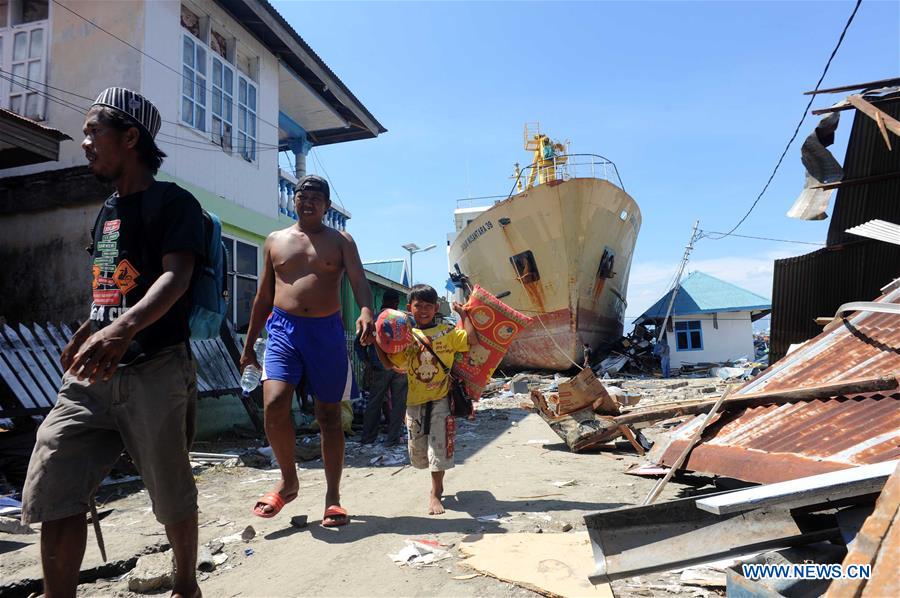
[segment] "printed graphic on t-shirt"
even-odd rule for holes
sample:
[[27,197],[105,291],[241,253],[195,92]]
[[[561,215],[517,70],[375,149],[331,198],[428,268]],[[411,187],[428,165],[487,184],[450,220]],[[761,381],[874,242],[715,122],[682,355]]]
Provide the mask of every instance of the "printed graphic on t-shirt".
[[93,302],[91,308],[90,319],[101,323],[109,323],[127,311],[128,307],[124,297],[138,285],[137,280],[141,273],[126,259],[119,261],[119,242],[121,219],[104,221],[101,238],[95,245],[92,273],[92,290]]
[[439,371],[430,352],[423,350],[419,355],[419,366],[414,371],[416,377],[422,382],[427,383],[431,381]]

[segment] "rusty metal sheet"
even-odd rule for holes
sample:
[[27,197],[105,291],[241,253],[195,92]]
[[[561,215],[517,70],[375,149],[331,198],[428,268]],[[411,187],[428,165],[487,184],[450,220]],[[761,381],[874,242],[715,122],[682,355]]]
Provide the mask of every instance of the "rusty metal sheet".
[[[759,483],[777,482],[854,466],[900,458],[900,393],[885,394],[870,393],[852,397],[765,406],[724,413],[705,431],[700,443],[692,451],[685,465],[688,470],[722,475]],[[870,376],[889,375],[900,371],[900,319],[896,315],[856,311],[841,321],[829,325],[821,334],[778,362],[732,395],[800,388]],[[674,430],[659,461],[670,466],[687,444],[687,440],[702,418],[693,418]],[[879,298],[879,302],[900,303],[899,285]]]

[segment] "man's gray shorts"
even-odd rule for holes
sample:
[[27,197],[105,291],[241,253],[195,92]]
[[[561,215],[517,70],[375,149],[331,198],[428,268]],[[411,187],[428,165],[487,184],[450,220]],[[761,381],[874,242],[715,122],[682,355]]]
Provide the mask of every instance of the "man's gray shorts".
[[180,522],[197,511],[197,492],[189,462],[188,451],[193,438],[197,394],[195,362],[185,344],[165,348],[147,361],[117,370],[109,381],[101,381],[91,384],[68,374],[64,375],[56,404],[39,428],[24,487],[22,519],[24,523],[51,521],[87,512],[91,497],[125,448],[137,466],[149,493],[157,520],[164,525]]

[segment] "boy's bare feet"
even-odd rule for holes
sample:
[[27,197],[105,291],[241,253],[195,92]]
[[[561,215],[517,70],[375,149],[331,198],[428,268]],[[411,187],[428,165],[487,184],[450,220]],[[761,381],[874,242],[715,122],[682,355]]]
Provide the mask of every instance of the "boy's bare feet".
[[441,498],[432,493],[429,500],[429,506],[428,515],[439,515],[445,512],[444,506],[442,505]]
[[202,593],[200,589],[199,585],[195,585],[193,590],[186,591],[182,591],[178,589],[173,589],[171,594],[171,598],[202,598]]
[[431,471],[432,483],[432,487],[429,502],[429,515],[439,515],[445,512],[444,506],[442,504],[441,499],[444,490],[443,483],[445,472],[441,471]]

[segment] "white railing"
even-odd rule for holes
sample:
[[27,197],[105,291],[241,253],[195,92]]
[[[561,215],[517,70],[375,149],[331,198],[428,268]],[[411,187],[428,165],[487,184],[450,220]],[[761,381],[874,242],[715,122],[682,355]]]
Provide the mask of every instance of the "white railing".
[[536,184],[550,180],[568,180],[574,178],[596,178],[609,181],[624,190],[624,186],[615,164],[610,160],[602,156],[594,154],[568,154],[553,157],[551,165],[530,164],[521,170],[515,182],[510,195],[516,192],[520,182],[524,186],[530,178],[533,170],[538,169]]
[[[298,181],[289,173],[279,168],[278,191],[277,202],[279,214],[284,215],[294,220],[298,219],[295,209],[294,196],[295,187]],[[346,230],[346,224],[350,217],[346,210],[336,209],[333,205],[326,213],[323,221],[327,226],[342,231]]]

